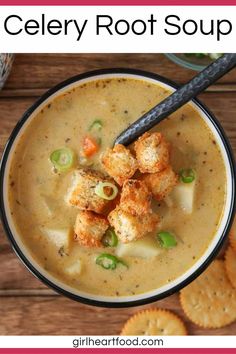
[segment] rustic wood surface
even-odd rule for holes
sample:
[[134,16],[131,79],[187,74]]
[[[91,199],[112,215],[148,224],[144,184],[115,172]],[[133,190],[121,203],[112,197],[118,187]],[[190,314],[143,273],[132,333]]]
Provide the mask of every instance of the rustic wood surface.
[[[125,321],[140,308],[118,309],[105,309],[92,307],[71,301],[53,292],[36,279],[21,263],[12,250],[0,224],[0,260],[1,264],[0,281],[0,335],[94,335],[118,335]],[[184,83],[194,75],[193,71],[179,67],[160,54],[116,55],[99,54],[95,55],[85,54],[81,55],[17,55],[15,61],[12,72],[5,87],[0,93],[0,153],[3,148],[12,129],[25,110],[34,102],[36,98],[52,86],[69,77],[90,70],[111,67],[128,67],[142,69],[158,73],[180,83]],[[236,69],[209,89],[200,98],[218,118],[225,129],[236,153]],[[236,335],[236,323],[218,330],[204,330],[191,323],[186,317],[181,309],[178,298],[178,293],[168,298],[146,307],[152,307],[156,306],[173,310],[185,321],[190,335]]]

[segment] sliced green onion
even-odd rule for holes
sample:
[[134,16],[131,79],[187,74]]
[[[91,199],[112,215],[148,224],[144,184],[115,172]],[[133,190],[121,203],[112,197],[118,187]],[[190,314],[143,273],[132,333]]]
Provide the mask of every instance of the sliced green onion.
[[195,171],[192,169],[182,169],[179,173],[181,181],[184,183],[192,183],[195,179]]
[[105,269],[109,269],[113,270],[116,269],[117,265],[120,264],[124,265],[124,266],[128,267],[127,264],[115,256],[107,253],[103,253],[97,257],[96,260],[96,264],[100,265],[101,267]]
[[[96,185],[95,189],[95,193],[101,198],[107,200],[114,200],[118,193],[118,189],[113,183],[107,182],[100,182]],[[109,195],[105,193],[105,188],[108,188],[112,190],[112,193]]]
[[58,171],[63,172],[68,170],[73,166],[75,159],[75,155],[73,151],[71,149],[67,148],[61,148],[63,149],[59,149],[52,152],[50,156],[50,160],[54,166]]
[[108,229],[102,239],[102,244],[106,247],[116,247],[118,243],[118,239],[116,234],[113,229]]
[[118,261],[116,257],[110,254],[107,254],[106,253],[99,255],[96,259],[96,264],[100,265],[105,269],[115,269]]
[[158,233],[158,238],[162,247],[167,249],[175,247],[177,244],[177,242],[174,236],[174,235],[169,232],[165,231],[161,231],[163,232]]
[[90,126],[88,130],[90,131],[92,130],[99,131],[101,130],[103,126],[102,121],[97,119],[98,120],[94,120],[94,121]]

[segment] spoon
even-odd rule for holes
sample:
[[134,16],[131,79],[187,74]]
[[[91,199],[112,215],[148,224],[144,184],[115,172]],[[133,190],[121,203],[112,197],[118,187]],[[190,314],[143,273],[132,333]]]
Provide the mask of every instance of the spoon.
[[236,66],[236,53],[229,53],[223,55],[191,79],[189,82],[182,86],[169,96],[158,104],[132,124],[117,137],[114,144],[118,144],[129,145],[145,132],[149,130],[186,103],[192,99]]

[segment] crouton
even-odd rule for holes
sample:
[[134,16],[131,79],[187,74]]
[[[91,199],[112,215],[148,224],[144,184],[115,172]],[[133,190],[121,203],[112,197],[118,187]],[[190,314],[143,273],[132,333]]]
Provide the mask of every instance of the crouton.
[[136,153],[136,157],[138,161],[139,167],[140,172],[145,173],[156,173],[161,171],[167,167],[169,163],[170,153],[170,149],[169,145],[165,139],[162,134],[157,132],[151,133],[145,132],[135,143],[134,148]]
[[120,207],[125,211],[132,214],[133,215],[140,215],[149,213],[151,211],[150,207],[151,201],[151,197],[152,197],[150,192],[144,181],[143,181],[132,179],[125,181],[122,190],[120,202]]
[[156,200],[159,201],[163,200],[172,190],[177,183],[178,181],[178,177],[175,172],[174,172],[170,166],[169,165],[166,169],[158,173],[144,175],[143,180]]
[[101,162],[106,172],[121,186],[124,182],[124,181],[132,177],[136,171],[138,167],[137,161],[133,156],[130,151],[120,144],[118,144],[112,149],[107,149],[104,153],[101,158]]
[[65,200],[69,205],[75,206],[82,210],[88,210],[93,211],[97,213],[103,213],[109,203],[109,201],[102,198],[98,196],[95,192],[95,188],[99,182],[111,182],[110,178],[106,178],[103,174],[93,171],[89,169],[78,169],[73,171],[72,178],[72,183],[66,195]]
[[96,214],[90,211],[80,211],[77,216],[74,228],[75,236],[75,240],[79,242],[81,245],[89,247],[101,247],[102,245],[101,240],[104,234],[108,228],[109,224],[105,217]]
[[111,225],[114,229],[116,233],[119,240],[124,243],[128,243],[141,238],[149,232],[154,231],[157,226],[159,219],[158,215],[153,213],[149,213],[145,215],[139,216],[133,216],[132,214],[128,213],[119,206],[108,215],[108,219]]

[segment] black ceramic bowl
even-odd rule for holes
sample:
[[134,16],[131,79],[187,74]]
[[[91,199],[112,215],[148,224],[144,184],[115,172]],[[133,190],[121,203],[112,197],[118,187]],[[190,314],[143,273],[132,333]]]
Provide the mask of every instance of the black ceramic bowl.
[[200,101],[194,99],[191,103],[198,111],[212,132],[221,150],[225,165],[227,178],[227,189],[226,202],[224,212],[220,226],[210,245],[202,256],[186,273],[164,286],[142,294],[124,297],[107,297],[85,293],[70,287],[55,278],[36,263],[33,257],[23,243],[16,229],[10,212],[8,200],[8,186],[9,168],[14,151],[21,135],[26,127],[39,111],[53,99],[62,93],[76,86],[89,81],[101,78],[124,77],[129,77],[157,83],[172,91],[176,89],[177,85],[162,77],[152,73],[137,70],[123,69],[107,69],[82,74],[69,79],[52,88],[30,107],[17,124],[12,133],[6,146],[2,157],[0,175],[0,198],[1,216],[5,231],[17,255],[31,272],[46,284],[58,292],[72,299],[91,305],[109,307],[123,307],[134,306],[149,303],[161,299],[174,293],[184,287],[198,276],[209,264],[215,257],[222,245],[227,235],[233,219],[235,203],[235,166],[232,151],[228,141],[222,128],[217,120]]

